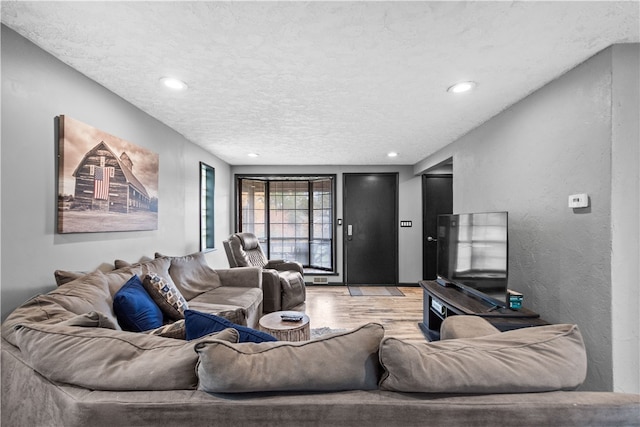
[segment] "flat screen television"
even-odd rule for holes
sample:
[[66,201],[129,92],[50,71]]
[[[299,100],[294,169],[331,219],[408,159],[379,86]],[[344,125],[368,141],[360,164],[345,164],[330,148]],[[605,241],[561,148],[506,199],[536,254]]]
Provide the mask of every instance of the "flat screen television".
[[438,216],[437,237],[437,281],[442,285],[454,285],[500,308],[506,308],[507,283],[508,279],[508,212],[487,212],[483,213],[451,214]]

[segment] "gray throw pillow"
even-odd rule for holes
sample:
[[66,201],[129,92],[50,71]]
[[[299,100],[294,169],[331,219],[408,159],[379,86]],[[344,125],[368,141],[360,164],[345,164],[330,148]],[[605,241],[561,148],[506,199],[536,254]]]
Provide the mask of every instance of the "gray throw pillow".
[[104,274],[110,294],[111,294],[112,298],[128,281],[133,275],[137,275],[141,280],[144,276],[143,270],[141,266],[134,266],[126,267],[110,271]]
[[451,393],[521,393],[573,389],[580,385],[585,379],[587,366],[586,353],[582,337],[576,325],[562,324],[526,328],[475,338],[452,339],[434,342],[406,342],[393,338],[385,338],[380,345],[380,361],[385,371],[379,384],[382,390],[405,392]]
[[198,252],[192,254],[179,257],[169,257],[156,253],[156,257],[163,257],[170,260],[169,275],[187,301],[203,293],[221,286],[221,282],[218,273],[207,264],[204,253]]
[[138,262],[132,263],[119,259],[114,260],[114,263],[115,269],[119,269],[129,267],[142,265],[141,264],[154,260],[153,259],[146,256],[142,256]]
[[216,340],[202,340],[195,348],[199,356],[197,371],[199,379],[199,389],[209,392],[229,393],[269,391],[318,391],[369,390],[376,389],[380,371],[378,359],[378,350],[380,342],[384,335],[384,330],[381,324],[371,323],[351,331],[335,334],[310,341],[298,342],[274,342],[233,344]]
[[54,276],[57,286],[63,285],[90,273],[85,271],[74,271],[58,270],[54,270]]
[[49,292],[46,296],[56,301],[59,305],[75,315],[87,313],[93,311],[97,311],[108,317],[113,323],[117,329],[120,329],[113,308],[113,301],[110,292],[105,274],[99,270],[95,271],[57,288]]

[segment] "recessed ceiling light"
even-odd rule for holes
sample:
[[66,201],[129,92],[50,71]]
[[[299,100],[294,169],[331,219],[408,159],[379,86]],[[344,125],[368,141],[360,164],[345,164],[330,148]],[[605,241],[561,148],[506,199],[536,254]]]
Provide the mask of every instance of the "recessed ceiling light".
[[175,90],[183,90],[187,89],[187,84],[184,82],[178,79],[169,77],[164,77],[160,80],[165,87]]
[[255,158],[259,156],[259,154],[255,153],[249,153],[248,156],[251,157]]
[[388,155],[388,157],[397,157],[398,155],[398,153],[396,152],[390,152],[386,155]]
[[477,83],[472,81],[467,81],[463,82],[460,82],[453,85],[448,88],[447,91],[453,93],[460,93],[467,92],[474,89],[477,85]]

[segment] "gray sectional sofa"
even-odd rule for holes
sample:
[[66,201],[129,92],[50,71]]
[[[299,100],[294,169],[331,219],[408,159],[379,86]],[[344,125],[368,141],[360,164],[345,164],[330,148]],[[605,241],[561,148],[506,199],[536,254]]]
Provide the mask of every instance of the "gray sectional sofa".
[[238,333],[233,327],[190,341],[170,337],[179,321],[169,323],[156,331],[132,332],[121,330],[113,306],[113,296],[134,275],[156,274],[175,284],[191,309],[218,315],[238,324],[254,327],[262,312],[261,277],[259,268],[209,269],[200,253],[182,257],[163,257],[108,272],[95,272],[81,276],[18,307],[2,324],[2,426],[183,426],[188,425],[325,426],[378,425],[382,426],[499,425],[623,426],[640,425],[640,396],[608,392],[571,391],[584,379],[586,360],[581,335],[576,325],[557,325],[500,333],[479,317],[453,316],[443,322],[442,342],[408,342],[385,336],[383,326],[373,323],[348,331],[297,343],[283,342],[237,343]]

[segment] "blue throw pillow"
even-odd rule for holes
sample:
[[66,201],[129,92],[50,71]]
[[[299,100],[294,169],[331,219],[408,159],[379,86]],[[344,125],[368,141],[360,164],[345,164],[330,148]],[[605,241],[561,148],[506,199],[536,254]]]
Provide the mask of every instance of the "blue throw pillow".
[[232,328],[237,330],[239,334],[239,342],[250,342],[259,343],[269,341],[277,341],[277,339],[271,335],[264,332],[247,327],[235,324],[224,318],[212,314],[204,313],[193,310],[184,310],[185,319],[186,339],[193,340],[212,333],[221,331],[228,328]]
[[121,289],[114,295],[113,302],[113,306],[118,322],[124,331],[141,332],[161,327],[163,324],[163,313],[144,288],[141,281],[137,275],[133,275]]

